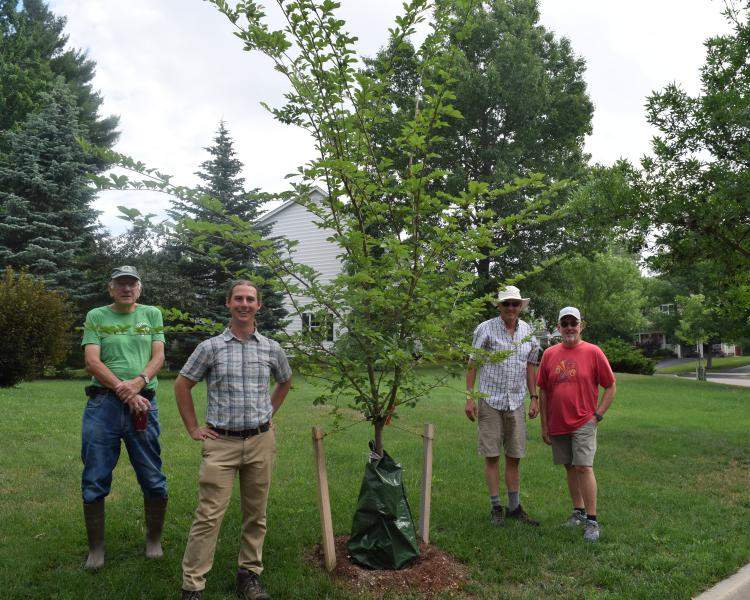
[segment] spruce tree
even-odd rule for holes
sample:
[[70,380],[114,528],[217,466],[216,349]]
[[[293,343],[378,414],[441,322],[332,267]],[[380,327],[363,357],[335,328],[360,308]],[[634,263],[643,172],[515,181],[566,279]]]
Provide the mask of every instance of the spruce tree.
[[91,87],[95,69],[95,62],[87,57],[85,52],[67,47],[68,37],[64,32],[66,18],[54,16],[43,0],[0,0],[0,130],[6,130],[24,121],[29,114],[38,111],[44,103],[43,94],[51,92],[61,79],[74,96],[82,134],[94,144],[111,148],[118,135],[115,129],[119,118],[112,116],[101,118],[98,113],[103,98]]
[[[199,316],[222,322],[226,320],[225,295],[228,284],[239,276],[256,282],[262,295],[263,309],[258,313],[257,322],[261,333],[270,334],[283,328],[286,314],[282,296],[265,283],[272,278],[267,269],[255,263],[252,248],[225,244],[208,256],[208,248],[214,244],[209,239],[201,246],[198,234],[185,227],[178,227],[180,242],[167,247],[165,251],[178,259],[178,269],[182,277],[190,281],[193,294],[191,299],[185,299],[181,308]],[[202,193],[220,203],[223,212],[214,211],[211,207],[203,203],[186,199],[175,199],[169,215],[179,223],[186,219],[215,223],[224,222],[228,216],[235,216],[246,222],[256,221],[269,197],[257,189],[247,190],[241,173],[243,165],[236,155],[234,143],[225,123],[221,120],[211,146],[205,147],[210,157],[201,164],[196,174],[202,182],[197,189]],[[270,232],[268,227],[259,230],[263,236]]]
[[6,149],[0,153],[0,264],[20,269],[26,267],[32,274],[42,277],[51,287],[65,290],[77,304],[86,303],[95,293],[85,275],[83,263],[95,251],[97,238],[97,212],[90,206],[95,193],[88,185],[87,174],[97,168],[75,140],[82,132],[78,120],[78,109],[70,91],[61,83],[50,92],[42,94],[43,109],[39,112],[30,114],[19,127],[0,133],[1,146]]

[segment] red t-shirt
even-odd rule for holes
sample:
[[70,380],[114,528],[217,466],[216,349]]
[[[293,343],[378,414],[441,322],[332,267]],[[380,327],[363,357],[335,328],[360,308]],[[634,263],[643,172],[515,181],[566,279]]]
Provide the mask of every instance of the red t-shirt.
[[549,435],[561,435],[571,433],[592,419],[598,400],[598,386],[609,387],[616,381],[606,356],[598,346],[582,341],[573,348],[567,348],[561,343],[549,348],[544,352],[538,372],[537,383],[545,391],[547,400],[547,425]]

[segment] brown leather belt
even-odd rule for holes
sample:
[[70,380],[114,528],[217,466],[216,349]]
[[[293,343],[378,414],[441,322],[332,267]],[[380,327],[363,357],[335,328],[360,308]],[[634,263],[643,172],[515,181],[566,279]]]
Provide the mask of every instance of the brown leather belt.
[[241,430],[231,430],[215,427],[210,424],[208,425],[210,429],[221,435],[233,437],[240,437],[244,439],[250,437],[269,431],[270,425],[270,421],[262,424],[257,428],[253,428]]

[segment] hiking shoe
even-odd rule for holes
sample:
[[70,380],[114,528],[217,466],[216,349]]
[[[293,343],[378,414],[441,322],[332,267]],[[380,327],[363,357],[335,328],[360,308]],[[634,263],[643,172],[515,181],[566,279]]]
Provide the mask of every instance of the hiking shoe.
[[197,590],[195,591],[185,590],[183,588],[182,593],[181,600],[202,600],[203,594],[202,590]]
[[491,508],[490,521],[491,525],[496,526],[504,526],[504,519],[503,508],[500,506]]
[[242,600],[271,600],[271,598],[264,589],[261,583],[258,575],[245,569],[239,569],[236,578],[236,595]]
[[517,508],[512,511],[506,511],[506,518],[511,519],[515,519],[525,524],[533,526],[538,526],[541,524],[537,521],[529,517],[527,513],[526,514],[521,505],[519,504]]
[[584,540],[591,542],[597,542],[600,536],[600,526],[598,522],[586,518],[586,523],[583,538],[584,536]]
[[586,524],[587,518],[585,513],[581,513],[578,511],[574,510],[571,515],[565,523],[563,523],[563,527],[570,528],[574,528]]

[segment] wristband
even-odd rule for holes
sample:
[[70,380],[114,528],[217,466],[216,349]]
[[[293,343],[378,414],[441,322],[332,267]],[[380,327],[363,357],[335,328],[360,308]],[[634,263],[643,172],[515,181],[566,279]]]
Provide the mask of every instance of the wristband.
[[599,414],[598,412],[594,412],[594,417],[596,418],[597,422],[601,422],[603,420],[604,416]]
[[530,399],[537,399],[540,397],[536,394],[531,394],[530,397]]

